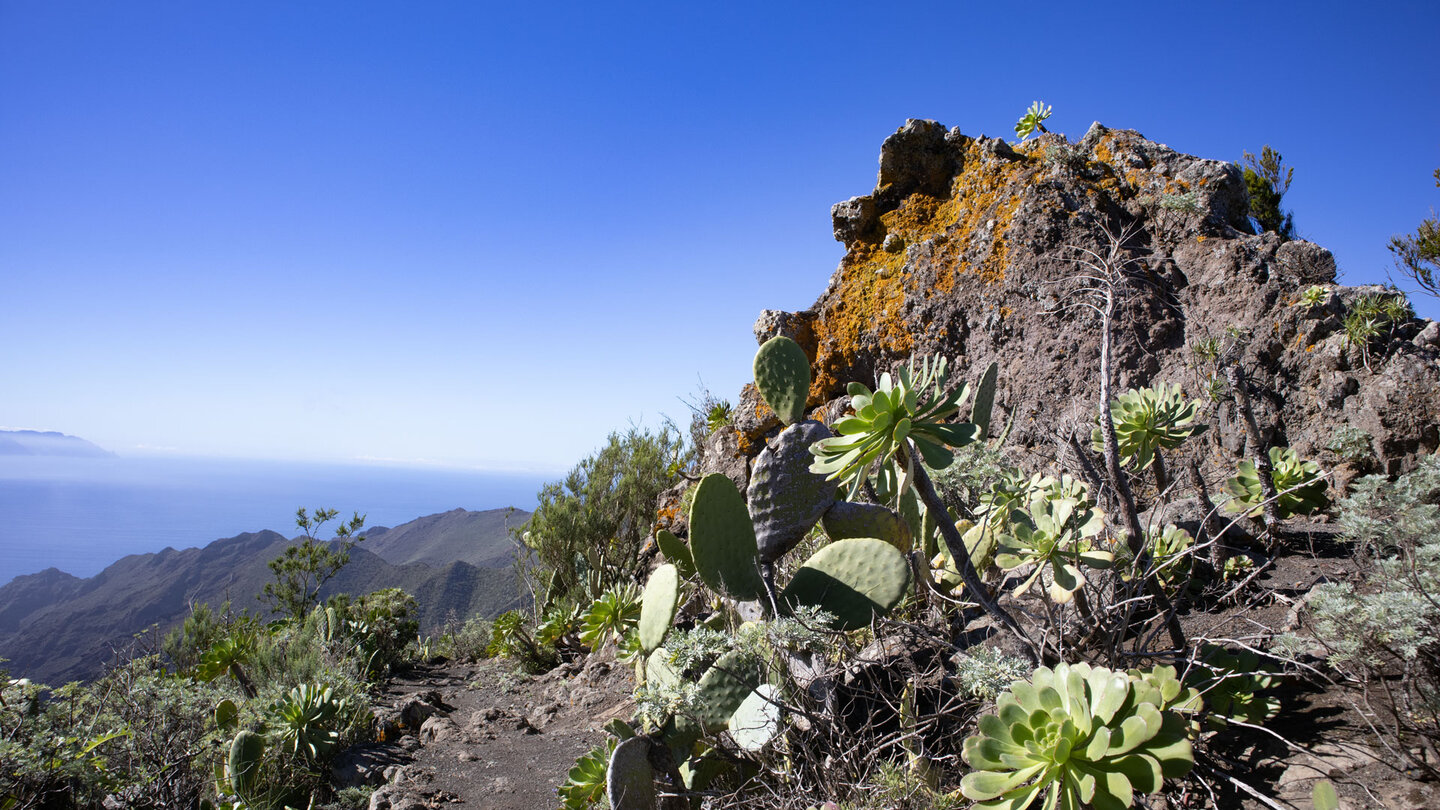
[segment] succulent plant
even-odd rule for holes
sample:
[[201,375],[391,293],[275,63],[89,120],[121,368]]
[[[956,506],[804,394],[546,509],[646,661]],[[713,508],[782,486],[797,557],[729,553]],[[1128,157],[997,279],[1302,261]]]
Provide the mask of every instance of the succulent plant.
[[[1321,474],[1319,466],[1313,462],[1302,460],[1289,448],[1273,447],[1268,451],[1273,472],[1272,481],[1278,496],[1276,506],[1277,514],[1282,519],[1298,514],[1309,514],[1328,505],[1326,493],[1327,483]],[[1248,516],[1253,518],[1261,515],[1264,498],[1257,469],[1251,460],[1239,462],[1236,475],[1225,482],[1225,489],[1234,498],[1225,507],[1230,512],[1246,511]]]
[[[1148,530],[1146,545],[1157,580],[1168,589],[1172,589],[1187,581],[1191,570],[1190,561],[1194,540],[1188,532],[1172,524],[1168,524],[1160,531]],[[1120,570],[1124,571],[1134,562],[1127,543],[1122,541],[1116,544],[1115,548]]]
[[885,541],[872,538],[853,538],[833,542],[823,547],[797,569],[791,581],[781,593],[780,604],[792,609],[801,605],[818,607],[836,616],[833,628],[846,631],[867,627],[879,616],[885,615],[902,600],[909,585],[909,566],[903,554]]
[[[1134,794],[1159,792],[1164,778],[1184,776],[1194,763],[1182,716],[1165,708],[1161,688],[1138,677],[1081,663],[1037,668],[1029,682],[1019,681],[997,699],[997,712],[980,718],[978,734],[965,739],[963,757],[975,770],[963,778],[960,791],[982,810],[1022,810],[1029,807],[1111,810],[1133,806]],[[1043,804],[1033,805],[1044,794]]]
[[656,799],[654,772],[649,760],[650,741],[644,737],[633,737],[620,742],[611,753],[606,773],[606,793],[611,810],[654,810]]
[[829,429],[817,421],[802,421],[785,428],[756,458],[752,466],[747,494],[748,512],[754,527],[759,561],[762,565],[772,562],[799,544],[837,499],[838,483],[810,470],[811,455],[810,448],[820,441],[834,437]]
[[722,474],[714,473],[704,477],[696,487],[690,515],[691,552],[700,578],[712,589],[741,601],[758,599],[764,592],[764,584],[760,576],[755,531],[745,501],[732,481]]
[[1043,133],[1049,131],[1043,126],[1043,121],[1049,118],[1052,113],[1052,107],[1035,100],[1015,125],[1015,133],[1023,141],[1038,130]]
[[637,588],[630,582],[613,586],[600,595],[580,617],[581,624],[580,639],[592,648],[596,648],[611,640],[619,641],[628,632],[637,625],[641,617],[640,595]]
[[[1163,382],[1156,388],[1143,388],[1126,391],[1110,404],[1122,464],[1134,463],[1138,469],[1146,469],[1152,464],[1156,451],[1176,449],[1186,438],[1205,432],[1207,425],[1194,422],[1197,403],[1185,399],[1179,385],[1168,387]],[[1098,426],[1092,431],[1092,445],[1096,452],[1104,452],[1102,433]]]
[[754,359],[754,375],[756,387],[764,400],[784,424],[793,425],[803,420],[810,384],[810,365],[804,351],[795,341],[783,336],[777,336],[770,339],[759,348]]
[[1300,294],[1298,304],[1308,309],[1323,304],[1329,297],[1329,293],[1325,288],[1318,285],[1312,285]]
[[947,468],[954,459],[950,447],[961,447],[975,440],[980,430],[975,424],[945,422],[958,412],[960,404],[970,395],[966,383],[947,393],[948,377],[946,359],[927,359],[900,366],[894,380],[888,372],[882,375],[874,392],[858,382],[852,382],[847,388],[855,414],[836,421],[832,428],[840,435],[813,443],[810,448],[816,459],[809,469],[847,484],[847,497],[853,498],[861,489],[873,463],[886,461],[908,438],[913,441],[925,463],[933,469]]
[[1246,649],[1235,654],[1219,646],[1207,645],[1201,652],[1201,657],[1187,678],[1203,696],[1209,712],[1208,718],[1212,725],[1223,726],[1229,718],[1256,725],[1262,724],[1279,713],[1280,698],[1262,693],[1276,686],[1276,678],[1268,672],[1257,654]]
[[681,577],[687,579],[696,575],[696,570],[693,557],[688,546],[674,534],[667,530],[661,529],[655,533],[657,545],[667,561],[676,566],[677,570]]
[[241,798],[248,801],[261,786],[260,776],[266,741],[263,735],[249,730],[245,730],[238,733],[231,744],[227,760],[227,776],[235,794]]
[[291,753],[313,763],[318,761],[331,752],[340,741],[341,735],[335,727],[349,707],[346,700],[335,696],[333,687],[307,683],[294,688],[283,698],[270,707],[270,717],[278,728],[277,735],[282,746]]
[[564,810],[586,810],[605,801],[607,767],[617,742],[614,738],[607,738],[580,758],[568,773],[566,781],[557,789]]
[[640,608],[638,635],[641,650],[648,655],[661,646],[670,628],[679,601],[680,579],[676,566],[668,563],[658,567],[651,575],[646,585]]
[[227,698],[219,701],[213,712],[213,718],[218,729],[223,732],[229,732],[237,727],[239,710],[234,701]]
[[886,541],[904,553],[910,551],[913,544],[913,537],[910,525],[897,512],[880,505],[843,501],[834,504],[822,517],[822,525],[827,536],[834,540],[854,538],[876,538]]
[[1017,597],[1026,591],[1048,571],[1050,579],[1048,593],[1052,601],[1065,604],[1087,582],[1080,567],[1109,568],[1114,559],[1110,552],[1093,548],[1090,539],[1103,531],[1103,512],[1071,498],[1034,497],[1026,508],[1011,511],[1009,532],[1000,537],[995,560],[997,566],[1007,571],[1032,563],[1036,568],[1012,593]]
[[737,746],[746,751],[754,752],[761,751],[780,731],[781,712],[779,702],[779,691],[773,684],[761,684],[752,691],[733,712],[728,724],[728,733]]

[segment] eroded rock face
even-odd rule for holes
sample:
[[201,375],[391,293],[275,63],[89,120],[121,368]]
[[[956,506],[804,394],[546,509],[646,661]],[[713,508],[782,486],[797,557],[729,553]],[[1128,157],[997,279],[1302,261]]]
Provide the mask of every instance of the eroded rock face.
[[[1113,358],[1117,389],[1175,382],[1206,403],[1203,419],[1215,429],[1193,449],[1218,475],[1245,451],[1242,429],[1231,399],[1218,389],[1218,404],[1207,395],[1217,368],[1193,349],[1212,337],[1239,357],[1257,390],[1253,398],[1262,434],[1319,460],[1336,427],[1348,424],[1371,433],[1378,469],[1393,473],[1413,468],[1417,454],[1435,452],[1440,411],[1440,330],[1426,320],[1406,323],[1366,355],[1346,341],[1341,327],[1346,306],[1369,289],[1335,287],[1335,258],[1320,245],[1252,231],[1242,174],[1234,164],[1181,154],[1136,133],[1094,125],[1077,144],[1051,133],[1015,147],[999,139],[969,137],[931,122],[912,120],[883,143],[876,189],[832,208],[835,236],[848,250],[823,295],[805,312],[765,311],[754,327],[759,341],[779,333],[795,338],[812,358],[811,416],[830,422],[850,380],[872,383],[878,373],[918,353],[951,356],[960,377],[973,380],[991,360],[1000,366],[996,427],[1014,419],[1010,448],[1048,448],[1071,431],[1086,439],[1098,405],[1100,320],[1076,303],[1086,250],[1106,255],[1106,231],[1125,233],[1132,280],[1115,318]],[[780,426],[749,388],[740,395],[734,426],[741,455],[752,459]],[[1318,283],[1334,293],[1324,306],[1298,305],[1300,293]]]

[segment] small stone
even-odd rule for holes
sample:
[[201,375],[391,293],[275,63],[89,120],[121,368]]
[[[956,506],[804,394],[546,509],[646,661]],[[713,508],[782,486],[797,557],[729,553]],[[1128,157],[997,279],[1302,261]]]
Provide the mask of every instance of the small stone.
[[905,241],[899,234],[891,233],[885,237],[882,247],[887,253],[897,253],[901,251],[905,248]]

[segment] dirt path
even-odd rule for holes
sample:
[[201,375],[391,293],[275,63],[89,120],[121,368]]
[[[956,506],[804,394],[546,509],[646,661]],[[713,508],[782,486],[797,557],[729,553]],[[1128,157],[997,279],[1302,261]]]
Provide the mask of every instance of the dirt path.
[[370,762],[355,769],[369,774],[371,781],[386,780],[371,797],[371,810],[409,810],[455,806],[501,810],[527,810],[558,807],[557,789],[578,757],[602,739],[601,726],[612,718],[630,715],[631,669],[602,654],[537,677],[516,674],[510,661],[495,661],[418,669],[391,682],[381,703],[390,706],[377,712],[385,741],[362,748]]

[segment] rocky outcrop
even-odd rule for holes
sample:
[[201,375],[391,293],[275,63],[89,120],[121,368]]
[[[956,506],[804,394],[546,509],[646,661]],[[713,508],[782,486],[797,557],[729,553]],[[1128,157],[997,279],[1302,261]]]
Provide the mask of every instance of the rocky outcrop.
[[[1098,404],[1100,322],[1092,312],[1074,304],[1085,251],[1106,252],[1108,232],[1123,234],[1133,277],[1115,323],[1114,365],[1119,390],[1166,381],[1205,401],[1212,434],[1200,453],[1216,473],[1231,469],[1245,442],[1233,402],[1214,381],[1217,367],[1196,349],[1212,338],[1239,357],[1259,392],[1254,398],[1262,433],[1315,459],[1340,425],[1356,426],[1373,436],[1373,467],[1393,473],[1413,467],[1417,454],[1435,452],[1440,409],[1439,331],[1428,321],[1408,320],[1364,354],[1341,330],[1345,308],[1371,289],[1336,287],[1334,257],[1320,245],[1254,232],[1241,170],[1233,164],[1181,154],[1138,134],[1094,125],[1077,144],[1053,133],[1018,146],[912,119],[884,142],[877,185],[871,193],[833,207],[834,235],[848,251],[818,301],[803,312],[764,311],[754,326],[757,342],[781,333],[798,341],[812,359],[811,417],[828,423],[843,411],[846,381],[872,382],[878,373],[916,354],[951,356],[961,374],[974,379],[993,360],[1001,369],[996,425],[1014,421],[1008,447],[1033,454],[1037,467],[1055,458],[1056,441],[1072,433],[1087,438]],[[780,426],[750,385],[733,411],[735,438],[706,465],[742,479],[734,459],[754,457]],[[1314,284],[1331,291],[1327,304],[1299,306],[1300,293]]]

